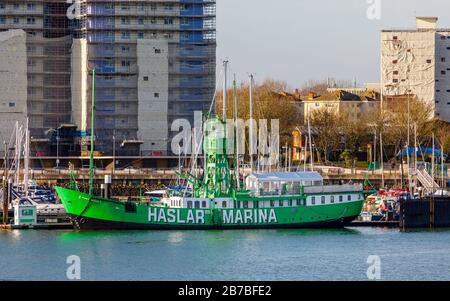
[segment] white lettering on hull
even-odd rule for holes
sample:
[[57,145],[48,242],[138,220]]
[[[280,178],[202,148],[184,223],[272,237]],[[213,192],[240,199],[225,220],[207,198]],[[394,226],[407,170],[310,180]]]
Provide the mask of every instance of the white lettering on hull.
[[[183,209],[149,208],[148,217],[148,221],[151,223],[178,224],[191,224],[204,225],[206,222],[204,210],[196,210],[188,209],[183,215]],[[222,218],[222,224],[226,225],[233,224],[243,225],[256,224],[270,224],[278,222],[276,214],[274,209],[252,209],[236,210],[231,209],[227,210],[221,210]]]
[[244,210],[222,210],[223,219],[222,220],[223,224],[266,224],[277,223],[277,217],[274,209],[255,209],[253,210],[249,209]]

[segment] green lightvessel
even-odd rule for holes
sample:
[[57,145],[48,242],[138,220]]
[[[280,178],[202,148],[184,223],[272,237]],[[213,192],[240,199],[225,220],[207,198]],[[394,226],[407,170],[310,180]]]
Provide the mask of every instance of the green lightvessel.
[[[349,224],[360,214],[365,197],[362,185],[324,185],[322,177],[317,172],[287,172],[253,173],[245,178],[244,188],[238,189],[236,176],[232,177],[229,158],[226,151],[227,145],[224,122],[217,118],[213,118],[206,121],[203,128],[204,133],[203,148],[205,155],[204,174],[202,180],[189,173],[180,175],[192,185],[193,191],[192,196],[168,195],[157,202],[123,202],[93,195],[92,191],[94,128],[94,96],[92,106],[90,185],[89,193],[80,192],[74,184],[71,189],[56,187],[56,191],[76,229],[143,229],[166,230],[172,229],[181,230],[287,228],[328,227],[342,227]],[[93,86],[95,78],[93,71]]]

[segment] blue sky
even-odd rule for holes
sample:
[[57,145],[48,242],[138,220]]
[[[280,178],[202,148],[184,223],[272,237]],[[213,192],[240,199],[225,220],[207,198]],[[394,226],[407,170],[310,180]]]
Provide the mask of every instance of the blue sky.
[[379,81],[380,41],[380,29],[415,28],[415,16],[439,16],[439,28],[450,28],[450,0],[381,0],[381,10],[380,19],[370,20],[367,16],[367,10],[376,0],[217,0],[217,41],[218,45],[217,58],[219,65],[225,58],[230,60],[230,73],[236,73],[238,81],[246,80],[248,73],[254,73],[258,82],[268,77],[286,81],[291,88],[300,87],[308,80],[320,80],[329,77],[352,81],[355,76],[359,84]]

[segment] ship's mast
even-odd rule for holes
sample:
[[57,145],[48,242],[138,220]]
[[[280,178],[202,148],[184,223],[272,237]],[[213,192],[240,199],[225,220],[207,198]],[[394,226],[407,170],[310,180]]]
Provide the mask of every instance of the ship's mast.
[[89,176],[89,193],[92,197],[93,193],[93,187],[94,165],[94,128],[95,106],[95,74],[96,70],[94,69],[93,68],[92,75],[92,89],[91,94],[92,92],[91,111],[91,132],[90,151],[90,155]]

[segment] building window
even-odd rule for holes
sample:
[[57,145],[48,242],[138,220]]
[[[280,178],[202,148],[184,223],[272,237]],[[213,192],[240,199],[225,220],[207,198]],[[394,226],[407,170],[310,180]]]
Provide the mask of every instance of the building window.
[[6,19],[5,16],[0,16],[0,24],[5,24],[6,23]]
[[446,71],[441,71],[441,73],[442,75],[446,75]]
[[18,8],[19,10],[20,6],[18,3],[14,3],[16,4],[13,4],[13,9],[17,10]]
[[154,52],[155,50],[155,54],[161,54],[161,49],[155,49]]
[[27,4],[27,10],[32,11],[36,10],[35,9],[35,4],[34,3],[31,3]]
[[393,73],[394,75],[398,75],[399,73],[399,71],[394,71]]
[[6,5],[5,7],[5,4],[1,3],[0,5],[0,9],[5,9]]
[[164,9],[167,10],[173,10],[174,5],[171,3],[167,3],[164,5]]
[[130,47],[128,46],[122,46],[122,52],[126,53],[130,51]]
[[148,76],[144,76],[143,79],[144,81],[148,81],[149,79],[149,77]]
[[9,102],[9,106],[10,108],[14,108],[16,106],[15,102]]
[[398,62],[398,60],[393,60],[392,62],[393,64],[397,64]]
[[144,18],[140,17],[138,19],[138,24],[140,25],[144,25]]
[[158,93],[154,93],[154,97],[157,98],[159,98],[160,94]]
[[128,4],[122,4],[121,9],[124,10],[130,10],[130,5]]
[[27,18],[27,24],[35,24],[35,18]]
[[164,24],[167,25],[172,25],[173,23],[173,18],[165,18],[164,20]]
[[446,58],[444,57],[442,57],[441,60],[441,62],[446,62]]
[[151,5],[150,3],[150,9],[153,10],[157,10],[157,4],[152,3]]
[[126,31],[128,32],[122,32],[122,39],[130,39],[130,32]]
[[398,83],[398,79],[393,79],[393,81],[394,83]]
[[426,62],[430,64],[431,62],[432,64],[432,60],[428,59]]
[[14,17],[13,19],[13,23],[16,24],[20,23],[20,19],[18,17]]
[[398,40],[398,37],[397,36],[393,36],[393,40]]
[[144,32],[138,32],[138,39],[144,39]]
[[129,23],[130,25],[130,18],[128,17],[122,17],[121,20],[122,24],[128,25]]

